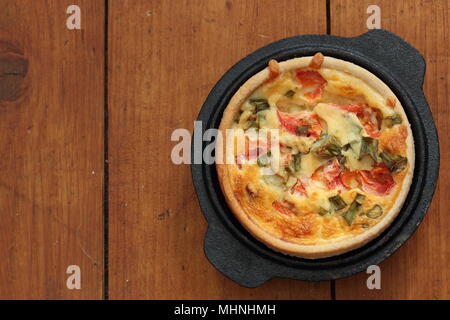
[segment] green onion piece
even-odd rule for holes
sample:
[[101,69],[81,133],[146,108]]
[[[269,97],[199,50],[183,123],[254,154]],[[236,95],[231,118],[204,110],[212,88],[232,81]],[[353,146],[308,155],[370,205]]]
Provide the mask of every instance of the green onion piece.
[[383,211],[381,207],[382,206],[376,205],[374,207],[369,210],[366,214],[367,217],[374,219],[379,218],[383,213]]
[[[371,139],[371,143],[368,146],[367,150],[367,154],[370,155],[375,162],[380,162],[381,160],[378,154],[378,140],[370,138]],[[366,137],[365,139],[367,139]]]
[[319,207],[318,212],[319,215],[322,216],[326,215],[326,214],[330,213],[330,211],[323,208],[324,207]]
[[240,111],[236,113],[234,117],[234,121],[235,123],[239,123],[240,118],[242,114],[242,111]]
[[341,167],[345,165],[347,162],[347,161],[346,157],[342,155],[338,155],[337,158],[338,162]]
[[345,211],[342,215],[346,221],[348,225],[351,225],[353,222],[359,211],[361,207],[361,204],[356,201],[353,201],[346,212]]
[[361,140],[359,152],[358,151],[357,156],[358,160],[360,160],[363,156],[367,154],[370,142],[368,139],[364,139],[364,136]]
[[289,174],[291,175],[295,175],[295,171],[294,167],[293,162],[292,160],[289,164],[284,166],[285,171]]
[[407,158],[399,155],[393,155],[387,152],[384,151],[380,153],[380,157],[385,164],[389,168],[390,172],[394,173],[399,172],[406,168],[407,164]]
[[366,197],[367,196],[357,193],[354,200],[349,207],[347,211],[342,214],[342,215],[348,224],[349,225],[351,225],[358,214],[359,211],[361,207],[362,203]]
[[329,201],[332,207],[335,211],[337,211],[346,207],[347,204],[345,202],[340,196],[341,195],[337,195],[332,197],[331,198],[330,196]]
[[389,116],[384,119],[385,122],[387,127],[390,128],[394,126],[396,124],[401,124],[402,122],[402,120],[399,114],[394,114],[396,115]]
[[379,162],[378,151],[378,140],[368,137],[363,137],[360,142],[361,143],[356,143],[350,144],[351,148],[352,148],[353,152],[357,158],[359,160],[366,155],[370,155],[372,157],[375,162]]
[[292,90],[288,90],[284,95],[289,98],[292,98],[295,93],[296,92]]
[[310,126],[308,125],[305,125],[301,126],[297,126],[296,128],[296,132],[300,134],[301,135],[307,135],[309,131]]
[[253,120],[250,120],[246,121],[243,127],[244,130],[247,130],[251,128],[258,128],[258,124],[257,121]]
[[259,112],[258,114],[257,112],[256,121],[259,128],[260,126],[261,121],[264,121],[266,118],[266,114],[264,113]]
[[322,134],[319,139],[314,142],[311,147],[310,150],[313,154],[322,157],[331,157],[340,155],[342,147],[335,137],[330,135]]
[[270,154],[267,153],[262,155],[257,158],[257,163],[259,167],[265,167],[269,164],[269,160]]
[[359,192],[356,196],[354,201],[359,202],[357,203],[362,204],[363,201],[365,200],[366,196],[362,194],[359,194]]
[[270,108],[270,106],[267,100],[268,99],[260,98],[254,98],[249,100],[251,104],[255,105],[256,107],[256,112],[259,112]]
[[296,172],[300,171],[301,167],[301,154],[299,153],[295,154],[293,156],[294,169]]

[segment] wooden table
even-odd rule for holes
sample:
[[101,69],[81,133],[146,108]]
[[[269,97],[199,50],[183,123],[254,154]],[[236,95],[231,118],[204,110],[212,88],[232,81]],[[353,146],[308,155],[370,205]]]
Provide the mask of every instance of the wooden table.
[[[325,0],[206,0],[182,1],[54,0],[50,1],[0,0],[0,173],[0,298],[7,299],[273,299],[450,299],[450,219],[447,193],[450,187],[449,100],[449,22],[450,2],[442,0],[377,1]],[[203,240],[206,224],[198,205],[187,165],[174,165],[170,160],[172,130],[179,128],[192,129],[194,120],[209,91],[224,72],[245,55],[266,44],[289,36],[330,33],[334,35],[353,36],[367,31],[367,7],[373,3],[381,7],[381,26],[400,35],[421,51],[428,63],[424,88],[438,128],[441,151],[441,164],[439,184],[430,210],[416,233],[400,250],[382,264],[382,290],[367,290],[367,274],[363,273],[338,281],[313,283],[275,278],[257,289],[244,288],[225,278],[208,263],[203,252]],[[66,8],[75,3],[81,8],[82,30],[68,30]],[[68,265],[78,265],[81,270],[81,290],[69,290],[66,285]]]

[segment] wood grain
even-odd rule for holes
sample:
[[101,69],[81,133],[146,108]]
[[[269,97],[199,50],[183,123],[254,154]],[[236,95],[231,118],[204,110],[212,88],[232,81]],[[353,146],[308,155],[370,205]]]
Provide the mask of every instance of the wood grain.
[[275,279],[256,289],[246,289],[225,278],[208,263],[203,252],[203,241],[206,225],[193,190],[189,165],[173,165],[170,158],[171,148],[176,144],[170,141],[171,132],[177,128],[192,129],[194,120],[209,91],[224,72],[240,59],[261,46],[284,37],[308,33],[324,33],[326,29],[326,14],[325,1],[278,1],[274,0],[254,1],[109,1],[109,123],[110,133],[109,144],[110,200],[109,222],[109,278],[110,298],[115,299],[170,299],[187,298],[236,299],[259,298],[288,299],[297,298],[326,299],[330,297],[330,283],[310,283],[281,279]]
[[450,81],[449,70],[449,22],[450,2],[437,0],[431,1],[422,0],[398,1],[380,0],[376,1],[366,0],[357,2],[348,0],[331,0],[331,34],[351,37],[366,31],[367,7],[372,4],[377,4],[381,9],[381,27],[394,32],[414,45],[424,56],[427,66],[424,89],[436,123],[440,140],[441,158],[439,184],[432,204],[425,219],[411,239],[396,253],[380,265],[382,272],[382,290],[368,290],[366,286],[367,275],[363,273],[344,280],[336,281],[336,299],[450,299],[450,245],[448,240],[450,236],[450,223],[448,193],[450,186],[450,146],[449,87]]
[[[82,10],[82,30],[71,31],[66,28],[66,9],[73,1],[56,1],[0,0],[0,109],[0,217],[0,299],[98,299],[102,297],[103,252],[102,225],[103,111],[104,12],[103,1],[81,0],[76,1]],[[73,264],[81,267],[81,290],[68,290],[66,286],[66,268]]]

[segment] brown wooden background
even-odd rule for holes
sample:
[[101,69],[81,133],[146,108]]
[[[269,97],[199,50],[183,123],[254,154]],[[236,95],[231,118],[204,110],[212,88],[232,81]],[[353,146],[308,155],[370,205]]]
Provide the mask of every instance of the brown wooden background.
[[[5,299],[253,299],[450,299],[450,216],[447,195],[450,185],[449,118],[449,2],[445,0],[374,1],[328,0],[193,0],[174,1],[128,0],[56,0],[50,1],[0,0],[0,235],[0,298]],[[189,165],[176,166],[170,162],[171,132],[177,128],[190,128],[209,91],[224,72],[245,55],[266,44],[289,36],[314,33],[353,36],[366,31],[367,7],[372,4],[380,6],[382,27],[400,35],[421,51],[428,63],[424,89],[439,131],[441,151],[441,167],[438,189],[426,218],[412,238],[396,253],[382,264],[382,290],[367,290],[365,273],[333,282],[310,283],[285,279],[273,279],[257,289],[245,289],[225,278],[208,263],[203,253],[203,240],[206,223],[199,209],[192,185]],[[82,11],[82,30],[68,30],[65,25],[67,5],[78,4]],[[82,290],[68,290],[66,268],[72,264],[81,266]]]

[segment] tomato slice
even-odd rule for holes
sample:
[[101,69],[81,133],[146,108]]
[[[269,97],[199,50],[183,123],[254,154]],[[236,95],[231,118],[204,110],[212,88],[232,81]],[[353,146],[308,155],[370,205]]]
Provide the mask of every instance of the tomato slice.
[[305,93],[305,97],[313,100],[321,96],[323,89],[328,82],[323,78],[319,72],[310,70],[301,70],[296,73],[296,76],[299,82],[305,87],[311,87],[315,88],[312,91]]
[[359,117],[362,117],[363,115],[364,108],[360,105],[356,104],[349,104],[351,105],[346,105],[340,106],[342,105],[336,105],[338,108],[349,112],[354,113]]
[[242,169],[242,165],[247,161],[255,159],[262,155],[266,153],[270,150],[270,145],[266,142],[260,139],[259,139],[255,141],[251,141],[249,137],[245,135],[245,150],[243,154],[241,154],[235,155],[235,162],[239,169]]
[[359,187],[360,185],[359,179],[357,171],[351,171],[347,169],[346,169],[341,173],[340,177],[343,184],[347,189],[350,189]]
[[321,133],[323,129],[321,123],[320,125],[319,116],[315,113],[314,113],[310,115],[310,123],[311,127],[309,129],[309,135],[312,137],[316,139],[319,138],[320,134]]
[[385,164],[381,163],[374,166],[373,170],[359,170],[358,174],[361,179],[362,189],[367,192],[375,194],[381,196],[388,195],[391,191],[395,185],[392,175],[389,170]]
[[335,189],[343,186],[343,184],[340,175],[341,171],[341,167],[337,159],[335,159],[330,163],[326,164],[323,169],[323,173],[325,180],[325,184],[329,190]]
[[363,107],[362,105],[354,104],[349,105],[336,105],[337,108],[356,114],[356,115],[363,125],[368,135],[374,138],[379,138],[381,134],[378,128],[378,125],[376,117],[376,113],[369,107]]
[[326,180],[330,181],[334,179],[335,177],[339,175],[340,170],[340,166],[337,160],[338,159],[333,159],[333,160],[324,165],[323,165],[316,169],[312,176],[312,179],[316,181],[322,180]]
[[341,176],[340,175],[334,178],[334,179],[326,183],[328,189],[331,190],[337,189],[342,190],[346,187],[343,185]]
[[365,124],[364,122],[364,127],[368,135],[373,138],[378,138],[381,136],[381,132],[378,130],[377,125],[372,122],[366,122]]
[[325,178],[326,179],[330,181],[336,178],[340,173],[340,165],[336,158],[332,160],[332,161],[327,163],[323,168],[323,174]]
[[267,152],[268,152],[268,146],[266,142],[260,139],[256,141],[250,141],[250,137],[246,136],[245,147],[245,158],[248,160],[254,159]]
[[306,197],[307,195],[306,189],[305,188],[301,181],[298,179],[296,184],[292,187],[291,192],[291,194],[295,195],[304,196]]
[[326,186],[328,190],[332,190],[337,188],[342,189],[344,186],[341,177],[341,167],[337,159],[333,159],[333,160],[322,166],[317,169],[313,174],[311,178],[316,181],[320,181]]
[[289,132],[296,135],[300,135],[297,130],[297,126],[309,126],[308,131],[308,135],[314,138],[318,138],[322,130],[322,126],[321,126],[317,115],[312,113],[307,112],[302,112],[294,114],[285,113],[277,110],[278,117],[281,124],[283,128],[284,128]]

